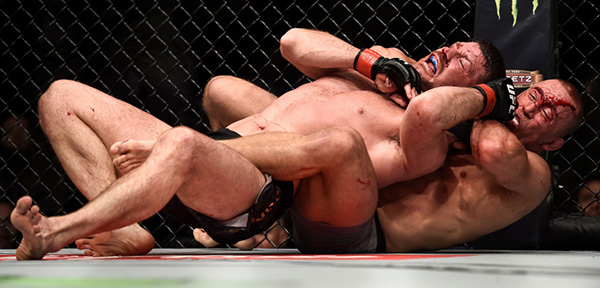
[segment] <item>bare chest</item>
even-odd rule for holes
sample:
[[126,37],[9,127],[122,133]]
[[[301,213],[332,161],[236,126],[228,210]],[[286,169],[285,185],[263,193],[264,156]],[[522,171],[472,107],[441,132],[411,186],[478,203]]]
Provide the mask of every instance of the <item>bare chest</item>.
[[380,94],[368,91],[348,91],[317,89],[298,89],[292,94],[287,93],[261,114],[269,121],[277,123],[289,131],[305,134],[326,128],[341,126],[349,126],[357,130],[364,138],[379,137],[390,134],[397,134],[404,110]]

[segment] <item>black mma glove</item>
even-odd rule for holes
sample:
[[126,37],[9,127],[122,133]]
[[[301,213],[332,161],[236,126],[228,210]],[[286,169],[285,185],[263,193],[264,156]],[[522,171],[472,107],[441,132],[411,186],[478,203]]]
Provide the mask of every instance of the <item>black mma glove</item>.
[[518,106],[518,102],[516,100],[515,89],[512,80],[509,78],[502,78],[484,84],[480,84],[472,87],[479,90],[484,95],[484,107],[480,113],[475,117],[478,119],[492,119],[500,121],[508,121],[514,119],[514,114]]
[[361,74],[374,80],[375,80],[377,74],[385,74],[396,86],[400,91],[406,83],[410,82],[412,87],[416,89],[419,94],[421,90],[421,79],[416,69],[411,65],[405,61],[399,58],[387,58],[382,56],[374,50],[368,49],[362,49],[357,55],[354,62],[354,69],[361,73]]

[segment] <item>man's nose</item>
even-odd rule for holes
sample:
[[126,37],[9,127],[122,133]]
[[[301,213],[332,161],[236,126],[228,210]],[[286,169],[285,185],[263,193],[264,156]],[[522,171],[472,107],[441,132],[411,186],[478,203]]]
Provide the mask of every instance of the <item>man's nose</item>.
[[457,55],[458,54],[458,50],[452,47],[444,47],[442,50],[442,51],[445,55],[447,59],[451,59]]
[[535,113],[537,110],[537,106],[536,104],[532,102],[528,102],[528,103],[522,106],[523,112],[528,118],[532,118]]

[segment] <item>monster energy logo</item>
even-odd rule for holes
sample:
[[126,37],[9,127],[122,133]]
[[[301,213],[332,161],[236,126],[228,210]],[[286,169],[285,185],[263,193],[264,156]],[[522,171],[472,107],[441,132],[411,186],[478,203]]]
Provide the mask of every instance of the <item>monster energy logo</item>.
[[[517,3],[518,0],[511,0],[511,13],[513,17],[513,22],[512,26],[514,27],[517,21],[518,12]],[[497,15],[499,20],[501,19],[500,12],[500,4],[501,0],[495,0],[496,8]],[[534,16],[539,3],[539,0],[532,0],[533,7],[532,11]]]

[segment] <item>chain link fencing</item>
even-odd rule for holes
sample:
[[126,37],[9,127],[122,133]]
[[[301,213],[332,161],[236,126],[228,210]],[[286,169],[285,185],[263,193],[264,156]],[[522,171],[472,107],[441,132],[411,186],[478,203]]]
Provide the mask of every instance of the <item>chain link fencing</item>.
[[[16,248],[21,237],[8,220],[17,198],[30,194],[46,216],[69,214],[87,202],[67,177],[38,124],[37,100],[54,80],[71,79],[87,84],[148,112],[171,125],[186,125],[204,133],[210,130],[201,106],[203,88],[212,77],[218,75],[234,75],[248,80],[278,96],[309,80],[284,60],[279,52],[279,38],[289,29],[295,27],[313,28],[329,32],[359,47],[369,47],[375,44],[398,47],[414,58],[420,58],[438,47],[469,39],[473,34],[475,0],[380,1],[349,0],[341,1],[183,1],[151,0],[146,1],[36,0],[0,1],[0,121],[0,248]],[[598,167],[600,156],[599,72],[598,5],[589,0],[558,0],[558,76],[573,83],[582,91],[585,104],[585,121],[574,134],[567,138],[564,149],[546,155],[555,168],[555,208],[585,214],[597,201],[598,189],[585,184],[589,179],[600,178]],[[160,213],[141,223],[155,236],[157,247],[201,247],[193,240],[191,227],[182,225]],[[586,204],[577,202],[576,193],[582,189],[593,196]]]

